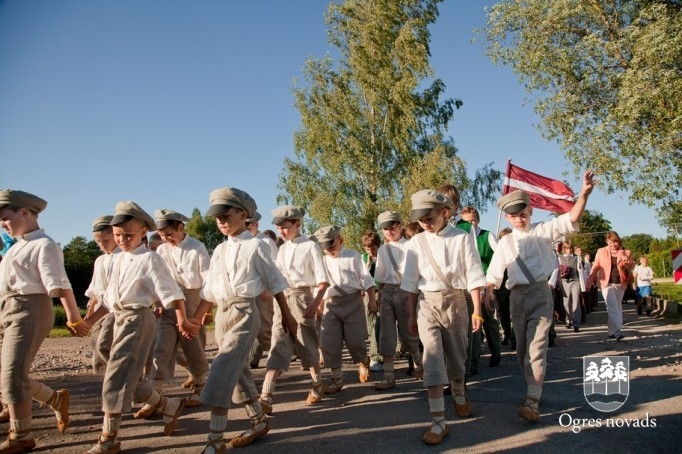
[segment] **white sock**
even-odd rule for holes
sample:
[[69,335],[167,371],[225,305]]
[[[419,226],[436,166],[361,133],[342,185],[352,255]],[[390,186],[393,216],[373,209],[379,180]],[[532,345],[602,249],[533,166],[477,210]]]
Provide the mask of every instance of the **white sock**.
[[38,391],[33,397],[33,399],[38,401],[43,404],[47,404],[53,397],[58,398],[53,389],[41,383],[40,382]]
[[527,396],[530,397],[540,400],[542,392],[542,386],[538,385],[533,385],[529,384],[528,386],[527,384]]
[[29,415],[29,417],[17,420],[10,420],[10,439],[17,440],[30,437],[30,432],[32,419]]
[[444,397],[434,399],[430,398],[428,400],[429,404],[429,408],[432,415],[432,418],[435,424],[431,428],[432,433],[440,434],[444,425],[445,418],[444,417]]
[[102,432],[108,435],[112,435],[117,433],[120,427],[122,418],[121,417],[109,418],[105,417],[103,421],[103,425]]

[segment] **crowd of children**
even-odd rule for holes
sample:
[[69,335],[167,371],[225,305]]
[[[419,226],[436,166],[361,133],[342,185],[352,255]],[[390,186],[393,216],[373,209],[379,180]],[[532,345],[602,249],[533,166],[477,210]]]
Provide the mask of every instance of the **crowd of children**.
[[[525,400],[518,410],[519,417],[537,422],[554,304],[546,280],[557,265],[551,242],[575,230],[594,184],[592,172],[585,172],[582,191],[570,212],[544,223],[530,224],[532,210],[527,192],[515,191],[499,199],[498,206],[514,229],[497,242],[491,233],[480,229],[477,209],[466,206],[458,223],[459,197],[454,187],[422,190],[412,195],[411,224],[404,224],[400,213],[385,210],[377,218],[378,234],[367,235],[367,258],[345,247],[341,226],[325,225],[306,238],[301,228],[305,212],[300,206],[280,206],[271,213],[283,244],[279,246],[259,232],[256,202],[243,190],[227,187],[210,192],[208,213],[226,239],[209,255],[203,244],[186,234],[184,214],[168,209],[156,210],[154,218],[133,201],[118,202],[111,214],[93,220],[93,235],[103,253],[95,263],[86,317],[81,318],[64,267],[60,248],[38,227],[38,215],[48,203],[34,195],[14,190],[0,190],[0,220],[10,235],[17,240],[0,264],[0,339],[2,343],[2,396],[10,426],[8,439],[0,445],[0,453],[28,452],[36,446],[31,434],[31,400],[47,403],[55,412],[59,432],[69,427],[69,390],[53,390],[29,377],[29,366],[53,324],[52,297],[59,297],[66,310],[69,328],[76,336],[93,335],[93,370],[102,376],[102,432],[89,454],[120,452],[121,414],[131,411],[131,402],[145,403],[134,417],[145,418],[162,413],[165,436],[173,434],[184,407],[206,405],[210,415],[205,453],[218,453],[254,442],[270,430],[267,416],[274,410],[276,382],[296,354],[312,379],[305,405],[317,405],[325,395],[343,390],[342,359],[344,344],[358,370],[359,382],[368,382],[375,363],[383,363],[383,377],[373,385],[378,392],[396,387],[394,357],[398,351],[409,355],[414,364],[414,376],[426,387],[431,423],[421,439],[427,444],[440,444],[448,432],[444,394],[448,386],[455,414],[467,418],[473,409],[464,385],[471,372],[472,334],[484,329],[491,351],[491,367],[500,363],[500,329],[493,308],[494,295],[506,281],[519,361],[528,385]],[[224,440],[228,411],[233,403],[245,407],[251,426],[235,438]],[[189,369],[190,398],[165,396],[164,384],[173,378],[176,362]],[[268,352],[264,382],[259,393],[251,374],[249,356],[256,341]],[[204,323],[215,307],[216,358],[207,362]],[[156,231],[162,243],[154,252],[146,246],[147,233]],[[637,274],[641,288],[652,278],[644,267]],[[569,306],[572,326],[579,327],[579,312]],[[367,346],[375,323],[377,327],[374,351]],[[330,379],[323,380],[321,365],[330,370]],[[505,342],[511,336],[503,319]]]

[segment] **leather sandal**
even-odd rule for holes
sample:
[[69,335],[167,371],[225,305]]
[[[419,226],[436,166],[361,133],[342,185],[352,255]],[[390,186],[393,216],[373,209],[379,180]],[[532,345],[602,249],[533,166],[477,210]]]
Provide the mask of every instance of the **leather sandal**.
[[227,447],[224,441],[223,437],[213,440],[209,439],[202,453],[203,454],[207,453],[208,448],[213,448],[213,451],[217,454],[223,454],[227,452]]
[[464,396],[466,400],[464,404],[459,404],[455,401],[453,399],[453,403],[455,411],[457,415],[458,416],[464,418],[471,416],[471,404],[467,396]]
[[391,379],[384,377],[381,382],[377,383],[375,386],[375,390],[381,391],[386,390],[388,390],[394,388],[396,384],[395,379],[396,378],[391,378]]
[[307,397],[306,402],[307,405],[314,405],[320,403],[322,399],[322,396],[325,392],[325,387],[321,381],[317,383],[313,383],[312,388]]
[[[35,448],[36,444],[34,438],[30,438],[12,439],[9,434],[6,440],[0,443],[0,451],[4,454],[15,454],[24,453],[29,451]],[[30,431],[29,429],[28,431],[22,432],[23,436],[29,435]],[[10,433],[12,432],[10,429]]]
[[369,381],[370,374],[370,370],[368,365],[363,362],[360,362],[358,368],[359,379],[360,383],[365,383]]
[[531,422],[539,422],[539,413],[538,409],[539,405],[539,400],[531,397],[527,397],[523,405],[517,408],[517,415],[521,418]]
[[245,432],[234,438],[230,440],[229,445],[233,447],[240,447],[247,446],[268,433],[270,429],[267,419],[264,420],[265,426],[261,429],[256,431],[257,424],[252,426],[251,431]]
[[334,394],[340,391],[343,387],[343,380],[341,379],[332,379],[330,383],[329,384],[325,386],[324,393],[327,394]]
[[188,398],[186,403],[186,407],[198,407],[203,405],[200,399],[201,392],[204,386],[205,385],[198,385],[194,384],[192,387],[192,395]]
[[86,451],[85,454],[117,454],[121,452],[121,446],[120,442],[116,441],[116,433],[110,434],[105,434],[103,433],[100,437],[97,444],[93,446],[90,450]]
[[[167,437],[173,434],[177,426],[178,419],[182,413],[186,405],[187,399],[185,398],[181,398],[178,407],[176,411],[171,415],[164,413],[164,418],[170,418],[170,422],[164,422],[164,433]],[[164,398],[164,406],[166,405],[169,398]]]
[[56,399],[58,395],[60,398],[60,403],[58,408],[53,407],[55,406],[50,405],[54,412],[57,419],[57,428],[60,433],[62,433],[68,428],[69,424],[69,411],[70,393],[68,389],[62,389],[55,392],[53,399]]
[[[422,438],[425,444],[430,445],[436,445],[440,444],[449,433],[449,429],[444,419],[442,423],[443,424],[433,421],[431,428],[426,432],[424,434]],[[438,426],[443,430],[439,434],[430,430],[434,426]]]
[[164,402],[162,398],[156,405],[145,404],[141,409],[134,413],[134,419],[149,419],[158,413],[162,403]]
[[261,397],[259,400],[263,414],[267,415],[271,415],[273,408],[272,401],[270,401],[266,400]]
[[195,384],[194,379],[192,375],[190,375],[181,385],[181,387],[188,389],[193,387]]

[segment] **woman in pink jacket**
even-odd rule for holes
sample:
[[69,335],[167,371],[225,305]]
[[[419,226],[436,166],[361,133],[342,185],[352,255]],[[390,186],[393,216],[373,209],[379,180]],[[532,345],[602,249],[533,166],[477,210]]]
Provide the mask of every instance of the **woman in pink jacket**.
[[597,278],[606,304],[608,319],[608,333],[610,338],[621,340],[624,336],[621,331],[623,323],[622,310],[622,300],[629,281],[632,275],[632,268],[634,263],[630,258],[630,251],[623,249],[621,239],[615,231],[609,231],[606,236],[607,246],[599,249],[596,254],[592,270],[586,283],[589,289]]

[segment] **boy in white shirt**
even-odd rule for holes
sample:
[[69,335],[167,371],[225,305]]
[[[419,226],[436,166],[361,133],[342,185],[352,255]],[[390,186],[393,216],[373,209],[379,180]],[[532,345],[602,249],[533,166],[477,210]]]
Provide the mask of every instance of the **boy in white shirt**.
[[256,300],[266,291],[274,295],[283,317],[284,327],[292,336],[296,336],[296,322],[291,315],[283,292],[288,286],[286,281],[272,260],[269,247],[246,230],[246,221],[256,213],[256,203],[247,193],[236,188],[227,187],[214,190],[209,194],[210,206],[207,215],[214,216],[220,231],[228,238],[215,249],[202,294],[202,301],[194,318],[200,319],[214,302],[218,303],[215,325],[215,335],[219,350],[218,355],[213,359],[207,381],[201,395],[202,402],[211,406],[208,441],[203,453],[209,454],[226,452],[224,437],[228,409],[233,403],[244,406],[252,424],[250,429],[229,441],[231,447],[245,446],[264,436],[270,428],[259,401],[259,395],[251,374],[248,362],[248,355],[259,331],[260,317]]
[[188,319],[185,310],[183,294],[160,256],[147,248],[143,241],[148,231],[156,228],[154,221],[139,205],[131,201],[122,201],[117,203],[111,224],[116,241],[122,251],[114,256],[112,274],[104,298],[104,305],[85,320],[95,322],[109,311],[115,314],[114,338],[103,382],[102,394],[104,417],[102,431],[98,443],[89,450],[87,454],[97,454],[121,451],[117,437],[123,413],[130,411],[133,400],[157,407],[163,414],[164,434],[168,436],[174,432],[179,417],[185,407],[186,399],[164,397],[154,389],[151,382],[142,378],[146,361],[154,340],[156,328],[155,316],[150,309],[156,301],[160,301],[168,311],[174,308],[178,322],[178,328],[185,337],[192,337],[198,333],[199,326]]
[[[206,247],[201,242],[185,233],[185,222],[190,219],[180,213],[167,209],[159,209],[154,212],[157,231],[163,241],[155,250],[163,259],[184,296],[186,313],[191,316],[197,311],[200,301],[200,291],[203,286],[209,266],[210,260]],[[154,389],[163,395],[164,383],[174,377],[176,352],[179,346],[184,354],[190,374],[192,394],[185,404],[189,407],[201,406],[199,396],[204,385],[209,368],[201,338],[201,331],[205,331],[202,324],[199,336],[188,339],[181,335],[176,328],[177,320],[174,311],[163,311],[158,319],[153,352],[153,363],[151,373]],[[154,406],[146,405],[135,414],[135,418],[150,418],[159,408]]]
[[361,291],[367,292],[369,299],[368,312],[377,312],[375,284],[367,268],[362,262],[361,255],[354,251],[343,248],[343,240],[340,227],[331,225],[318,229],[313,235],[325,254],[324,261],[330,285],[326,293],[324,303],[317,311],[322,312],[320,338],[322,353],[325,367],[331,368],[331,381],[325,388],[325,394],[335,394],[343,388],[342,365],[342,353],[344,341],[354,363],[358,363],[359,380],[362,384],[369,380],[370,373],[366,342],[368,336],[364,305]]
[[512,233],[501,238],[496,249],[486,275],[487,285],[486,298],[492,299],[493,289],[498,288],[502,282],[505,269],[508,273],[507,288],[511,290],[510,299],[511,315],[517,346],[516,350],[519,362],[527,382],[527,397],[522,406],[517,409],[518,416],[533,423],[539,421],[539,405],[546,368],[546,357],[550,330],[553,318],[553,299],[546,279],[556,268],[557,258],[552,246],[553,241],[578,230],[578,222],[583,212],[589,195],[594,188],[593,173],[587,170],[583,177],[583,186],[580,194],[570,211],[547,222],[531,224],[530,219],[533,211],[529,194],[521,190],[514,191],[501,198],[497,204],[499,209],[505,212],[505,217],[514,228]]
[[378,222],[386,242],[379,248],[374,280],[379,283],[380,297],[380,352],[383,357],[383,364],[384,376],[381,382],[375,385],[375,390],[388,390],[395,386],[394,360],[399,332],[402,343],[400,351],[409,352],[416,366],[414,373],[417,379],[423,379],[423,371],[418,336],[410,333],[408,324],[409,318],[407,307],[408,294],[400,288],[404,273],[405,261],[405,252],[408,242],[402,235],[403,224],[400,214],[394,211],[385,211],[378,215]]
[[287,205],[272,210],[273,220],[284,242],[279,251],[277,259],[277,265],[290,286],[285,291],[286,299],[292,314],[298,324],[298,336],[294,339],[284,330],[281,312],[275,307],[272,344],[268,357],[267,367],[260,400],[265,413],[270,414],[277,377],[284,371],[288,371],[295,345],[303,368],[311,371],[312,387],[306,400],[306,405],[314,405],[321,401],[324,388],[320,378],[319,336],[316,326],[315,317],[329,284],[320,247],[313,241],[301,234],[301,221],[306,213],[301,207]]
[[[96,218],[93,222],[93,237],[103,253],[95,260],[93,275],[90,285],[84,294],[90,298],[88,304],[88,314],[94,313],[102,304],[111,276],[113,255],[121,251],[115,243],[112,226],[109,224],[114,216],[107,215]],[[109,313],[92,326],[91,330],[92,346],[93,353],[92,360],[93,371],[97,374],[104,374],[109,357],[112,343],[115,317],[113,313]]]
[[[471,413],[471,405],[465,393],[464,383],[468,341],[469,317],[465,293],[469,291],[473,304],[472,325],[474,332],[479,329],[482,321],[480,295],[485,279],[479,255],[472,235],[449,224],[447,216],[452,203],[448,197],[436,191],[427,189],[411,195],[412,207],[411,218],[418,221],[424,231],[414,236],[408,245],[402,289],[408,292],[409,331],[414,335],[418,333],[423,345],[424,386],[427,388],[432,425],[422,438],[426,444],[436,445],[441,443],[449,431],[445,420],[444,385],[450,383],[454,408],[459,417],[468,417]],[[424,296],[417,314],[417,302],[420,290]]]
[[46,208],[48,202],[32,194],[16,190],[0,190],[0,224],[16,241],[0,262],[0,335],[0,348],[2,352],[1,384],[3,401],[8,405],[10,416],[10,425],[8,438],[0,444],[0,452],[27,452],[35,447],[35,440],[31,437],[32,407],[33,400],[49,405],[56,414],[58,432],[64,432],[69,424],[69,391],[65,389],[56,391],[28,376],[30,367],[43,341],[48,335],[54,323],[54,311],[52,297],[59,297],[67,315],[67,325],[73,333],[79,336],[87,335],[90,327],[80,316],[72,289],[64,268],[62,250],[38,225],[38,214]]

